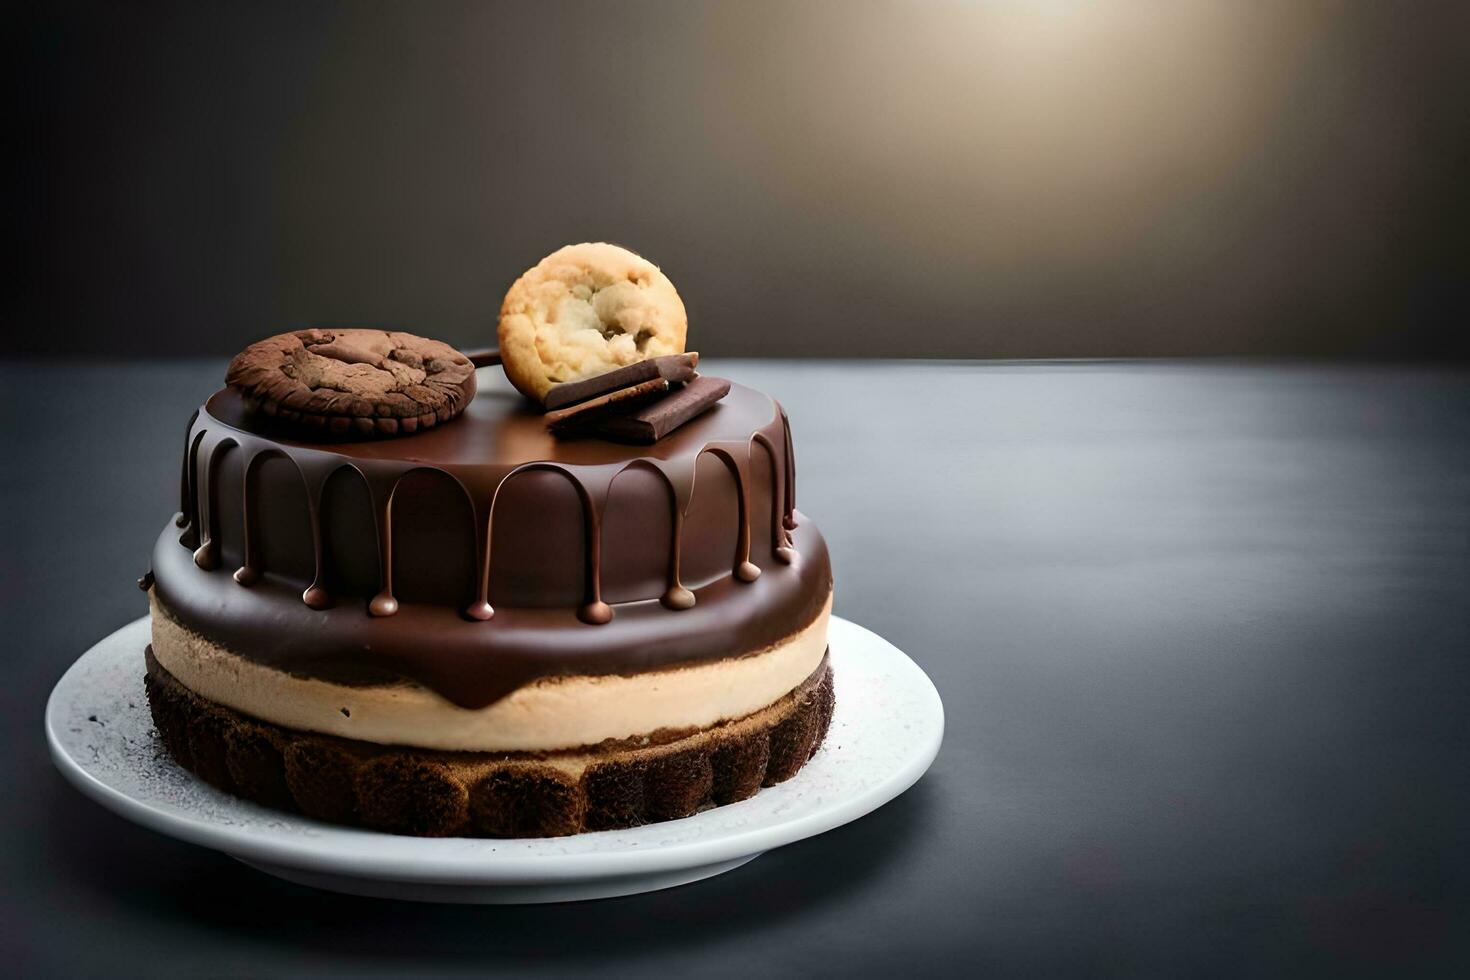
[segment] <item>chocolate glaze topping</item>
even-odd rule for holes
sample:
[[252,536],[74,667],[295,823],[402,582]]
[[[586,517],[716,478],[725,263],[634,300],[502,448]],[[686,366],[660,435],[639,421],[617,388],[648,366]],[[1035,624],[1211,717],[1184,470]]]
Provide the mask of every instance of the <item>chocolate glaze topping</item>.
[[354,682],[410,677],[465,707],[486,705],[541,676],[628,673],[738,655],[778,642],[813,621],[831,588],[826,547],[813,527],[797,528],[790,433],[784,413],[769,397],[737,385],[714,409],[652,446],[632,448],[595,440],[560,442],[546,432],[543,417],[483,372],[480,393],[458,421],[408,438],[385,442],[310,444],[277,434],[228,389],[213,395],[189,425],[181,486],[180,533],[165,531],[153,554],[154,589],[171,615],[244,656],[296,673]]

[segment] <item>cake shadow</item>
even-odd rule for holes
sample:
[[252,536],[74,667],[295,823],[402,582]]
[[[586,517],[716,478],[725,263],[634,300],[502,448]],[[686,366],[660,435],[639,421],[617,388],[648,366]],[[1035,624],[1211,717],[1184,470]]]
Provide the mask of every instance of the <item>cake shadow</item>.
[[594,901],[532,906],[435,905],[328,893],[272,878],[218,853],[176,842],[136,827],[95,807],[78,807],[72,794],[55,793],[48,838],[58,871],[132,917],[173,920],[250,947],[311,950],[321,954],[417,966],[525,961],[576,965],[624,952],[652,955],[731,939],[770,926],[793,930],[834,902],[854,899],[876,886],[923,837],[936,799],[923,780],[904,795],[854,823],[768,853],[742,867],[704,881],[640,895]]

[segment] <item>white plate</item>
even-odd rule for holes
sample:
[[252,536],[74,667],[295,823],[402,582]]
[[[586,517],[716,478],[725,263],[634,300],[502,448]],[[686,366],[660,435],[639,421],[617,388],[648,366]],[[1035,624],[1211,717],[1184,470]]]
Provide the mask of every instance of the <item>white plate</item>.
[[146,616],[108,636],[84,654],[57,683],[47,705],[45,724],[51,755],[63,774],[85,794],[126,818],[166,835],[221,851],[263,871],[298,883],[355,894],[426,901],[525,903],[578,900],[632,894],[692,882],[740,866],[765,851],[819,834],[869,813],[913,785],[935,759],[943,734],[943,707],[934,686],[914,662],[878,635],[835,616],[831,621],[830,644],[836,690],[836,708],[825,744],[796,777],[746,800],[673,821],[569,837],[516,840],[414,838],[337,826],[243,801],[203,784],[168,758],[153,728],[143,689],[143,650],[150,637]]

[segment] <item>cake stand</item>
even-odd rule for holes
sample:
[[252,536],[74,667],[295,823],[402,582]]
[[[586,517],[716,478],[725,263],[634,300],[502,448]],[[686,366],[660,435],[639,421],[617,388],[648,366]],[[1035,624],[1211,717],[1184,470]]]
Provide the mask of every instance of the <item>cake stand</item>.
[[415,838],[334,825],[240,800],[202,783],[169,759],[154,730],[143,690],[143,650],[150,636],[146,616],[113,633],[86,652],[57,683],[46,706],[45,727],[52,758],[65,777],[86,795],[131,821],[180,840],[216,849],[268,874],[313,887],[360,895],[423,901],[485,903],[546,903],[628,895],[689,883],[741,866],[765,851],[811,837],[861,817],[899,795],[916,782],[934,760],[943,735],[943,707],[936,690],[919,666],[881,637],[840,617],[831,619],[830,646],[837,698],[830,730],[823,747],[791,781],[763,789],[753,798],[673,821],[569,837],[516,840]]

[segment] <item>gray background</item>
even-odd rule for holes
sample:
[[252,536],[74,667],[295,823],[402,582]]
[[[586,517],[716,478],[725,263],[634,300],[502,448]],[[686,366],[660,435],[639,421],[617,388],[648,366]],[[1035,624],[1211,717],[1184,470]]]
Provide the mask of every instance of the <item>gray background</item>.
[[[520,909],[432,907],[331,896],[271,880],[227,858],[132,827],[71,790],[44,757],[41,708],[52,684],[86,646],[147,609],[133,582],[175,504],[182,422],[218,382],[224,363],[0,366],[4,444],[22,464],[0,467],[6,683],[0,685],[1,953],[17,975],[797,975],[1464,976],[1470,973],[1470,753],[1470,372],[1415,368],[1168,364],[1018,365],[711,361],[706,367],[779,396],[793,418],[801,508],[821,526],[834,556],[837,612],[888,636],[929,672],[947,705],[946,741],[932,770],[911,792],[855,824],[769,854],[711,882],[605,903]],[[24,410],[66,389],[66,406],[43,416]]]
[[711,355],[1069,357],[1209,355],[1460,356],[1469,353],[1470,155],[1470,6],[1460,2],[1108,2],[774,2],[326,4],[88,3],[71,0],[14,13],[6,30],[24,148],[11,203],[21,284],[5,293],[9,352],[226,357],[257,337],[302,324],[394,325],[469,346],[486,345],[506,286],[541,256],[567,242],[605,237],[640,250],[668,270],[692,311],[691,345]]

